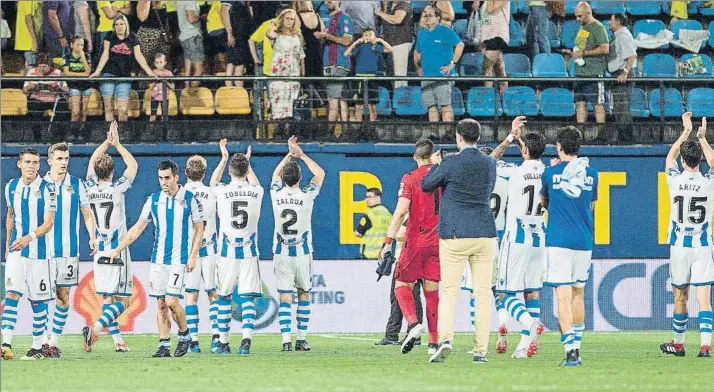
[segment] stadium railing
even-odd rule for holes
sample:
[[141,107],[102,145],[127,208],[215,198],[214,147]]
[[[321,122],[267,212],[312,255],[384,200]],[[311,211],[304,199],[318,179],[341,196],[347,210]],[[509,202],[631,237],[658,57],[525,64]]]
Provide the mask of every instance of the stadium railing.
[[[362,83],[361,94],[350,101],[352,120],[354,103],[369,104],[368,90],[376,90],[380,98],[377,108],[379,120],[370,123],[366,108],[361,122],[350,121],[328,122],[325,83],[336,81],[328,77],[311,78],[202,76],[189,78],[177,76],[157,78],[135,77],[130,79],[134,89],[130,105],[130,120],[121,126],[132,142],[201,142],[226,137],[233,140],[280,141],[295,133],[308,142],[365,142],[412,143],[422,136],[445,142],[453,142],[456,121],[466,117],[476,118],[483,125],[482,142],[500,141],[507,134],[511,119],[517,115],[528,115],[528,130],[540,130],[553,142],[557,128],[567,125],[576,125],[583,131],[587,144],[651,144],[672,142],[679,135],[680,115],[690,109],[696,117],[714,116],[714,77],[641,77],[629,79],[633,134],[626,139],[617,133],[623,131],[607,101],[608,120],[603,124],[596,124],[591,107],[587,124],[577,124],[572,93],[575,83],[601,81],[608,87],[618,82],[613,78],[544,77],[507,77],[462,76],[450,78],[418,77],[340,77],[353,93],[358,83]],[[70,122],[66,104],[55,108],[55,116],[43,118],[41,113],[28,113],[21,89],[25,81],[88,81],[84,78],[2,77],[2,94],[3,143],[48,142],[61,139],[82,143],[92,143],[101,140],[106,127],[103,122],[101,97],[95,92],[89,122]],[[420,82],[452,82],[454,89],[455,122],[430,123],[420,100]],[[272,120],[269,113],[267,88],[271,81],[300,81],[302,89],[294,103],[294,117],[290,120]],[[150,92],[145,86],[158,81],[175,83],[176,91],[169,91],[167,83],[163,83],[165,97],[160,112],[160,121],[148,122]],[[508,82],[510,88],[502,95],[483,87],[485,82]],[[90,79],[97,90],[102,82],[118,81],[118,77]],[[225,81],[243,81],[245,88],[224,88]],[[391,84],[396,81],[407,81],[410,87],[395,90]],[[199,81],[201,88],[184,88],[185,81]],[[258,91],[262,92],[263,99],[255,99]]]

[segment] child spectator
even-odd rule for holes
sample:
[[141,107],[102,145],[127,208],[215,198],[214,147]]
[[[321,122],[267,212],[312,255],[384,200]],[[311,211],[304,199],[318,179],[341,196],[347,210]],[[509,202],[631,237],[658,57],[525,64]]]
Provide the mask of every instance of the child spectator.
[[[163,96],[164,89],[163,82],[158,82],[153,85],[151,96],[151,101],[150,105],[151,109],[150,121],[155,121],[159,105],[163,102],[163,100],[168,98]],[[162,53],[156,53],[154,60],[155,69],[152,71],[156,76],[160,77],[173,76],[173,73],[165,68],[166,64],[166,56]],[[169,82],[167,88],[172,90],[175,88],[174,84]]]
[[[29,81],[24,83],[23,90],[24,94],[29,94],[28,105],[28,111],[33,112],[44,112],[49,115],[48,111],[56,106],[56,102],[60,99],[60,93],[69,91],[65,82],[49,81]],[[37,56],[37,65],[27,71],[26,76],[35,77],[58,77],[62,75],[61,71],[52,67],[52,62],[49,55],[45,53],[42,53]]]
[[[64,61],[64,72],[65,76],[74,77],[88,77],[91,73],[91,68],[88,58],[89,54],[85,55],[84,48],[84,39],[81,37],[74,37],[71,42],[71,52],[66,55]],[[92,91],[88,82],[68,82],[69,92],[69,100],[71,115],[72,122],[80,121],[82,122],[86,121],[87,109]]]
[[[352,56],[355,60],[355,72],[356,76],[367,76],[372,77],[376,76],[378,64],[382,53],[391,53],[392,49],[391,45],[382,39],[377,37],[373,28],[365,28],[362,33],[362,37],[351,44],[345,52],[345,56]],[[368,84],[368,104],[370,121],[377,121],[376,103],[379,101],[379,91],[375,82]],[[363,82],[359,81],[353,97],[355,104],[355,117],[356,121],[362,121],[364,98],[363,100],[364,89]]]

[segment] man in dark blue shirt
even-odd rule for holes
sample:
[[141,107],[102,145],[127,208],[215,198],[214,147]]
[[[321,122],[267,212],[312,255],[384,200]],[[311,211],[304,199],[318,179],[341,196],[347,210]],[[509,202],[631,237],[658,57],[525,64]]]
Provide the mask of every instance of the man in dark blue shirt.
[[[382,38],[378,38],[375,32],[372,28],[367,28],[362,32],[362,37],[352,43],[345,52],[345,56],[353,56],[355,60],[355,76],[372,77],[376,76],[378,65],[380,58],[383,53],[392,53],[392,46]],[[358,122],[362,121],[364,97],[364,83],[358,80],[353,96],[355,103],[355,120]],[[377,121],[377,116],[376,105],[379,99],[379,92],[377,88],[376,82],[369,83],[368,93],[368,104],[370,117],[370,121]]]

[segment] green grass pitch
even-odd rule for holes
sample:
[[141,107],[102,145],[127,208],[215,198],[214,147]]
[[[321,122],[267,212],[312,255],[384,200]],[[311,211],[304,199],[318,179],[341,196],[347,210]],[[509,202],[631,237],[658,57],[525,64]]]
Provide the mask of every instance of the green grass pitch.
[[[669,339],[671,332],[650,332],[586,333],[583,339],[583,367],[567,369],[558,365],[564,356],[557,333],[545,333],[538,356],[527,360],[514,360],[508,355],[496,355],[494,348],[496,337],[492,336],[489,364],[472,364],[468,351],[472,337],[462,333],[455,338],[455,350],[445,364],[428,364],[425,345],[417,346],[409,355],[402,355],[397,346],[381,347],[373,345],[378,335],[308,335],[313,351],[306,353],[282,353],[279,335],[258,335],[254,337],[252,354],[248,356],[217,356],[209,352],[209,336],[201,336],[202,354],[188,354],[182,358],[150,359],[156,348],[157,337],[143,335],[125,337],[132,351],[128,353],[114,353],[110,337],[102,336],[91,354],[83,352],[81,336],[64,336],[60,342],[63,358],[31,362],[17,360],[29,348],[30,338],[18,337],[13,340],[16,360],[0,362],[1,391],[345,391],[582,391],[714,391],[714,363],[711,359],[697,358],[699,337],[696,332],[688,332],[687,357],[677,358],[660,353],[658,344]],[[232,338],[232,350],[237,348],[241,337]],[[519,336],[513,333],[510,337],[511,344],[516,344]]]

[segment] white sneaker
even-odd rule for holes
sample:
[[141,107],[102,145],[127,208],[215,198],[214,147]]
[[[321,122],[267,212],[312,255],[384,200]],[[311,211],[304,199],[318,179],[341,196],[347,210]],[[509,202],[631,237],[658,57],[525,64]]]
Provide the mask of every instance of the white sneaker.
[[527,359],[528,357],[527,349],[525,348],[518,348],[512,355],[511,357],[515,359]]
[[424,331],[424,328],[422,324],[416,324],[409,332],[402,344],[401,349],[402,354],[406,354],[410,352],[414,346],[416,340],[421,337]]
[[432,355],[435,354],[438,348],[438,344],[429,344],[428,347],[428,355]]
[[444,340],[439,346],[435,353],[430,357],[429,362],[432,363],[440,363],[444,362],[453,349],[452,342],[448,340]]

